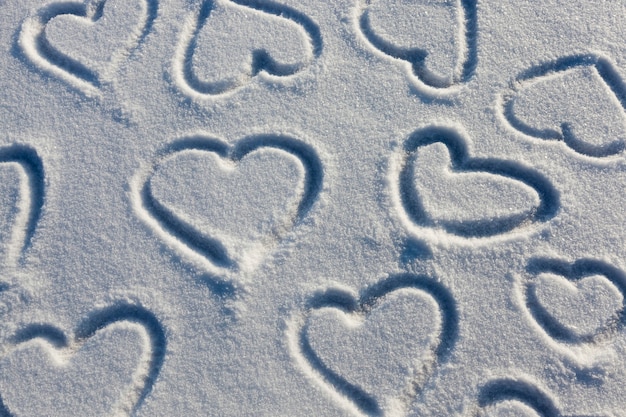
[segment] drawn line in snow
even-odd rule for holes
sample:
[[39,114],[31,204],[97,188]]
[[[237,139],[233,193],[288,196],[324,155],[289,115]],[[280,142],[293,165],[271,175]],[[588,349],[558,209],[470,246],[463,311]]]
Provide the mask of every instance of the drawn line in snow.
[[[90,96],[98,96],[102,83],[109,80],[122,59],[128,55],[142,43],[151,30],[158,13],[158,5],[157,0],[141,0],[144,10],[137,25],[141,29],[137,31],[129,28],[129,39],[121,39],[117,49],[110,51],[111,56],[107,57],[103,56],[100,69],[95,68],[68,53],[60,51],[47,37],[45,31],[48,24],[56,18],[64,18],[69,16],[84,19],[83,26],[86,22],[94,32],[106,12],[106,4],[115,0],[101,0],[91,1],[87,0],[83,2],[66,1],[51,3],[38,10],[36,15],[26,19],[20,28],[17,43],[19,53],[28,63],[53,76],[63,80],[79,91]],[[109,64],[104,65],[107,59]],[[65,39],[71,39],[70,35]]]
[[[348,399],[355,406],[354,411],[369,416],[382,416],[386,405],[381,402],[388,399],[379,398],[373,393],[358,385],[360,381],[349,380],[332,366],[338,363],[330,364],[325,363],[312,346],[309,333],[310,319],[317,312],[328,310],[336,310],[348,317],[357,317],[360,326],[376,314],[377,308],[384,304],[388,298],[405,290],[419,290],[411,296],[418,294],[434,301],[436,313],[440,320],[439,332],[434,341],[423,347],[428,350],[433,349],[433,364],[414,364],[413,357],[406,358],[406,366],[420,368],[412,377],[409,384],[400,388],[401,392],[398,398],[391,399],[397,406],[398,401],[404,403],[402,407],[406,410],[425,382],[425,379],[430,378],[437,365],[445,361],[451,353],[458,335],[458,313],[456,303],[450,292],[440,284],[427,277],[407,273],[392,276],[364,290],[357,299],[351,291],[341,288],[331,288],[317,293],[307,302],[306,311],[300,316],[293,318],[289,328],[288,338],[291,351],[296,361],[314,381],[326,389],[339,400]],[[385,342],[381,340],[372,340],[372,343]],[[398,346],[387,346],[391,351]],[[417,375],[425,372],[426,368],[430,370],[424,375]],[[395,361],[390,356],[389,362]]]
[[[408,137],[391,166],[393,197],[409,228],[421,237],[430,235],[457,236],[463,238],[485,238],[508,233],[550,220],[559,210],[559,194],[548,180],[538,172],[518,162],[491,158],[470,158],[464,135],[456,127],[430,126],[416,130]],[[498,190],[497,196],[486,194],[485,187],[473,187],[473,183]],[[503,196],[502,189],[510,192],[511,202],[502,202]],[[434,166],[431,171],[423,167],[440,162],[450,166]],[[447,196],[446,207],[437,206]],[[449,162],[436,160],[439,156],[447,158]],[[508,212],[517,205],[521,205],[518,211]],[[450,196],[451,190],[456,190],[458,195]],[[446,214],[446,209],[460,211],[451,213]],[[438,181],[446,184],[429,184]],[[465,206],[461,205],[462,200],[466,202]],[[477,213],[466,212],[471,209]],[[501,203],[504,207],[495,207]],[[445,191],[446,195],[437,194]],[[466,217],[459,220],[460,215]]]
[[[554,340],[569,345],[587,344],[610,338],[616,332],[623,328],[626,321],[626,316],[624,305],[626,298],[626,274],[618,268],[599,260],[591,259],[579,259],[572,263],[563,260],[544,258],[535,258],[530,261],[527,267],[527,272],[535,279],[542,274],[553,274],[548,278],[566,280],[576,285],[580,285],[589,279],[600,277],[605,282],[604,289],[615,288],[621,296],[619,306],[612,306],[606,307],[593,302],[587,307],[600,315],[598,319],[603,319],[603,323],[599,323],[587,334],[582,335],[573,331],[568,324],[563,322],[564,318],[558,317],[553,310],[560,302],[558,295],[553,294],[545,299],[537,297],[538,285],[532,278],[525,286],[526,306],[532,317],[546,334]],[[580,299],[583,305],[569,306],[572,311],[585,316],[585,299]],[[574,327],[583,327],[583,323],[577,322]],[[562,290],[558,290],[562,297],[566,297]],[[591,292],[593,288],[584,288]]]
[[[143,307],[131,304],[121,303],[94,312],[88,315],[86,319],[76,328],[73,340],[69,339],[63,331],[53,325],[38,323],[28,325],[16,333],[12,339],[15,349],[32,340],[40,339],[44,340],[57,350],[69,349],[73,352],[79,351],[82,345],[99,332],[114,324],[127,322],[141,326],[147,333],[150,344],[150,349],[147,361],[147,371],[141,382],[142,387],[140,391],[134,395],[130,393],[133,406],[127,415],[134,415],[151,392],[164,363],[167,344],[166,334],[159,320],[154,314]],[[9,417],[13,416],[0,396],[0,415]]]
[[30,324],[17,332],[12,339],[13,345],[18,345],[29,341],[38,338],[44,339],[53,346],[58,349],[66,347],[69,345],[69,340],[64,332],[53,325],[41,323]]
[[542,417],[560,417],[561,414],[554,401],[548,394],[534,384],[521,378],[503,378],[490,381],[482,387],[478,397],[479,406],[483,409],[505,401],[517,401],[528,406],[538,413]]
[[[301,222],[310,211],[317,199],[323,184],[323,167],[316,151],[306,143],[289,136],[277,134],[262,134],[245,137],[232,146],[219,139],[202,135],[190,136],[179,139],[165,148],[149,170],[141,172],[135,179],[133,185],[133,197],[135,209],[139,215],[167,244],[175,249],[187,259],[201,266],[214,274],[216,288],[229,292],[235,288],[227,281],[236,273],[241,272],[243,259],[234,258],[221,240],[213,236],[210,230],[204,230],[184,219],[167,207],[154,196],[152,180],[156,171],[167,162],[186,153],[197,152],[215,155],[225,162],[237,166],[244,160],[258,151],[278,151],[294,158],[303,168],[303,185],[293,215],[285,213],[289,218],[284,220],[284,224],[271,232],[272,236],[267,237],[263,244],[266,250],[281,239],[289,229]],[[261,260],[255,255],[255,263]],[[229,275],[228,279],[220,276]],[[252,263],[252,268],[257,264]]]
[[0,147],[0,164],[17,164],[25,175],[20,190],[20,201],[18,207],[18,212],[13,229],[10,246],[7,255],[7,264],[12,265],[23,261],[26,251],[30,248],[45,202],[45,181],[43,163],[37,152],[29,146],[18,144]]
[[[562,141],[575,152],[592,157],[607,157],[621,153],[626,148],[626,84],[616,67],[608,58],[593,54],[583,54],[562,57],[554,61],[546,62],[530,68],[518,75],[511,89],[502,93],[499,98],[499,110],[504,122],[514,129],[526,135],[536,138],[552,141]],[[579,137],[575,131],[576,124],[579,118],[574,114],[555,115],[562,120],[553,120],[555,126],[534,126],[531,121],[522,120],[517,113],[516,104],[520,99],[520,95],[529,89],[541,86],[548,89],[555,88],[558,94],[559,83],[568,76],[587,69],[594,70],[591,75],[597,79],[596,90],[601,89],[605,91],[594,91],[594,93],[603,93],[605,100],[615,102],[614,111],[620,113],[615,116],[619,118],[623,137],[619,138],[607,138],[597,143],[592,143],[591,138],[598,142],[597,138],[586,137]],[[565,96],[563,108],[572,100]],[[589,83],[594,82],[587,77],[583,82]],[[568,93],[561,91],[561,96]],[[596,133],[601,134],[602,128]]]
[[[371,46],[394,60],[401,61],[407,70],[407,77],[422,90],[431,93],[439,94],[448,91],[454,91],[453,87],[469,81],[473,76],[478,64],[477,43],[478,25],[476,0],[455,0],[456,19],[447,23],[457,26],[455,35],[458,61],[454,67],[450,68],[451,76],[445,77],[435,73],[428,67],[427,58],[435,52],[424,48],[416,47],[405,47],[394,45],[394,42],[377,33],[372,26],[370,11],[372,4],[376,2],[372,0],[358,0],[358,14],[358,27],[360,32]],[[441,30],[437,26],[431,30]],[[433,6],[426,3],[424,7]],[[428,23],[422,21],[422,25]]]
[[5,405],[2,400],[2,398],[0,398],[0,417],[13,417]]
[[[188,21],[182,33],[177,53],[173,62],[174,81],[185,94],[198,98],[209,98],[235,91],[244,86],[263,72],[275,77],[285,77],[295,75],[306,67],[314,59],[320,56],[323,48],[322,36],[319,26],[305,14],[288,6],[271,1],[247,0],[204,0],[197,15]],[[194,66],[196,51],[199,46],[198,38],[218,6],[220,10],[219,19],[230,11],[243,11],[244,15],[252,12],[257,18],[263,18],[264,15],[294,23],[303,30],[302,35],[308,44],[311,55],[297,62],[282,63],[275,59],[270,49],[280,47],[275,45],[258,46],[238,45],[242,49],[249,50],[249,55],[243,59],[251,61],[247,64],[242,62],[230,69],[229,74],[221,74],[218,80],[202,80]],[[239,43],[252,42],[252,37],[263,44],[263,39],[272,37],[272,21],[264,23],[264,30],[268,31],[265,37],[252,36],[248,39],[244,39]],[[293,38],[283,40],[283,47],[285,42],[294,41]],[[220,58],[232,58],[233,53]],[[248,73],[241,69],[249,65]],[[208,37],[205,42],[214,40]],[[216,52],[215,47],[211,51]]]

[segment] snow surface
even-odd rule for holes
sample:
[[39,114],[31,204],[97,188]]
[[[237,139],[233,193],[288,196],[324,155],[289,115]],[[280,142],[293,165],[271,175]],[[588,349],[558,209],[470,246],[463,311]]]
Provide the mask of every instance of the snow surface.
[[623,1],[403,0],[0,0],[0,416],[428,416],[491,417],[626,416],[626,315],[624,308],[626,287],[626,5]]

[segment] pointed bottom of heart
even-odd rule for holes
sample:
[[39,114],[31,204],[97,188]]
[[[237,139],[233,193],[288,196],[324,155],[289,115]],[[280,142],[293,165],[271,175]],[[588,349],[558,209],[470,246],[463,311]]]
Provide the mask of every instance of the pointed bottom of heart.
[[439,349],[449,330],[450,322],[440,301],[427,291],[420,288],[399,287],[378,296],[355,301],[349,293],[337,295],[340,290],[328,294],[328,299],[321,301],[310,311],[301,328],[298,344],[299,354],[319,382],[343,399],[348,399],[362,414],[374,416],[398,416],[405,415],[413,399],[433,373],[439,359]]
[[89,339],[59,348],[57,341],[38,337],[18,345],[15,350],[0,362],[0,392],[5,410],[0,410],[12,417],[33,416],[95,416],[126,415],[130,413],[139,396],[149,372],[151,353],[150,336],[141,324],[124,321],[111,324],[98,331]]

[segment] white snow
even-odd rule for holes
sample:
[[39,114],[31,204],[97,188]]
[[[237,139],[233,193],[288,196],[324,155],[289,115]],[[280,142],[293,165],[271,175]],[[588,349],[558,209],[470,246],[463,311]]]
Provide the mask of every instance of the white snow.
[[0,417],[69,416],[430,416],[489,417],[625,416],[626,352],[626,191],[626,5],[622,2],[499,0],[75,0],[0,0]]

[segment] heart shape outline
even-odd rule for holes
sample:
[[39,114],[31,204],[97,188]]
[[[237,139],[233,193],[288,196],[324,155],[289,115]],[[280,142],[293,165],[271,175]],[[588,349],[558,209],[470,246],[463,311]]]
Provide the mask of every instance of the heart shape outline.
[[192,58],[195,48],[196,40],[214,8],[214,3],[221,0],[203,0],[200,8],[196,15],[189,18],[180,36],[179,44],[172,65],[173,79],[178,88],[186,95],[202,101],[216,97],[229,95],[244,87],[264,72],[271,77],[285,77],[295,75],[321,55],[323,48],[323,42],[320,28],[313,20],[303,13],[289,6],[269,0],[222,0],[237,7],[243,7],[292,21],[301,26],[308,35],[312,48],[313,58],[301,68],[282,68],[266,51],[253,51],[252,55],[251,76],[246,83],[232,87],[226,87],[203,82],[195,76],[192,66]]
[[[220,139],[203,134],[197,134],[179,138],[164,148],[150,167],[139,172],[131,184],[133,207],[141,219],[166,243],[185,259],[215,274],[210,279],[220,286],[234,279],[233,275],[239,272],[239,267],[227,254],[225,249],[217,239],[204,237],[191,226],[172,215],[154,199],[150,192],[149,181],[156,169],[161,163],[179,152],[194,150],[210,152],[235,163],[252,152],[263,149],[277,149],[295,156],[304,168],[304,188],[297,207],[295,216],[289,223],[289,230],[301,222],[311,210],[318,198],[323,186],[324,168],[316,150],[306,142],[284,134],[258,134],[244,137],[232,145]],[[281,235],[274,239],[274,244],[281,240],[285,235]]]
[[460,47],[465,56],[457,65],[455,77],[450,83],[440,81],[429,70],[425,65],[425,61],[428,51],[419,48],[407,49],[395,46],[390,42],[377,35],[371,26],[368,10],[372,0],[357,0],[356,21],[357,31],[363,38],[366,44],[373,48],[376,53],[394,61],[400,61],[405,70],[405,74],[409,81],[419,92],[437,96],[447,93],[455,93],[459,90],[458,86],[467,83],[474,75],[478,62],[478,49],[477,45],[478,33],[477,0],[457,0],[457,6],[461,16],[458,20],[465,22],[460,39]]
[[[96,73],[78,61],[58,51],[46,40],[44,32],[46,25],[54,18],[61,15],[72,15],[87,19],[95,23],[100,19],[106,0],[84,0],[84,2],[70,1],[63,1],[51,3],[38,10],[35,16],[31,16],[24,21],[20,29],[17,39],[17,45],[23,57],[43,71],[61,79],[77,90],[89,96],[99,96],[104,79]],[[158,13],[158,0],[143,0],[146,4],[146,16],[137,26],[142,28],[140,35],[128,42],[128,51],[134,51],[147,36],[151,30]]]
[[[371,416],[382,416],[382,410],[374,397],[346,380],[323,363],[317,356],[306,338],[306,325],[307,319],[313,311],[328,307],[335,308],[347,314],[360,313],[367,315],[367,311],[375,306],[380,299],[398,290],[405,289],[418,289],[434,299],[439,307],[441,318],[441,330],[438,343],[435,349],[435,365],[426,380],[431,379],[436,369],[436,365],[445,362],[451,356],[459,331],[459,315],[456,302],[449,290],[440,283],[426,276],[403,273],[390,276],[367,288],[356,299],[352,292],[340,287],[316,292],[306,303],[306,309],[293,316],[288,326],[287,336],[290,353],[307,377],[328,391],[333,396],[342,402],[346,399],[354,406],[354,410],[361,414]],[[414,399],[415,392],[413,396],[407,399],[407,403]]]
[[[550,221],[560,210],[560,199],[559,194],[550,181],[537,171],[516,161],[491,158],[474,158],[469,156],[467,135],[457,126],[430,125],[418,129],[410,134],[391,161],[389,175],[391,198],[408,230],[420,238],[429,238],[435,241],[454,239],[460,243],[476,244],[478,240],[489,241],[499,236],[506,237],[510,232],[526,229],[532,230],[533,226]],[[439,142],[446,146],[450,155],[453,172],[457,173],[468,172],[481,172],[509,178],[524,184],[535,190],[539,197],[540,203],[536,210],[523,222],[494,222],[494,220],[469,222],[452,227],[444,226],[440,229],[436,229],[423,208],[413,184],[413,175],[411,159],[420,147],[430,145]]]
[[45,174],[42,160],[35,149],[27,145],[15,143],[7,146],[0,147],[0,164],[17,164],[24,175],[24,183],[20,187],[20,202],[18,206],[18,213],[15,219],[6,260],[9,266],[15,266],[23,262],[27,251],[31,246],[43,209],[45,201]]
[[501,122],[505,125],[524,135],[549,141],[561,141],[576,153],[590,157],[600,158],[614,156],[620,153],[626,148],[626,144],[622,141],[615,141],[600,145],[593,145],[576,138],[572,131],[571,126],[566,122],[562,122],[560,131],[549,128],[545,129],[537,128],[529,125],[517,117],[513,108],[516,95],[526,87],[543,79],[583,67],[591,67],[595,68],[602,81],[606,84],[617,99],[623,111],[626,111],[626,82],[622,78],[616,66],[609,58],[595,53],[564,56],[552,61],[541,63],[522,72],[516,78],[511,89],[503,91],[497,99]]
[[[120,303],[93,312],[77,326],[74,332],[73,342],[67,337],[64,331],[53,325],[45,324],[31,324],[20,330],[12,339],[14,347],[7,355],[21,345],[35,339],[43,339],[56,349],[65,349],[73,345],[81,346],[99,331],[113,324],[124,322],[128,322],[140,325],[146,332],[150,340],[152,350],[147,364],[148,372],[143,382],[143,387],[137,397],[133,399],[134,404],[128,415],[134,415],[151,392],[164,363],[167,346],[167,340],[165,330],[156,316],[151,312],[143,307],[134,304]],[[11,417],[12,415],[4,403],[0,393],[0,414]]]
[[524,306],[532,318],[544,334],[553,340],[569,346],[584,345],[590,345],[595,343],[600,339],[610,338],[614,332],[621,330],[626,322],[626,274],[618,268],[603,261],[587,258],[579,259],[571,263],[563,260],[548,258],[534,258],[528,263],[527,272],[532,276],[536,276],[542,273],[551,273],[562,277],[570,281],[576,282],[590,276],[601,275],[617,288],[624,298],[617,322],[613,327],[609,327],[602,332],[591,337],[578,337],[557,321],[541,305],[534,295],[531,281],[526,282],[523,288],[523,292],[525,299]]

